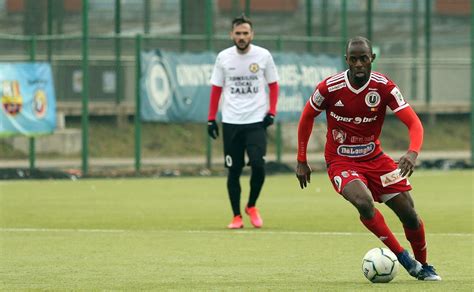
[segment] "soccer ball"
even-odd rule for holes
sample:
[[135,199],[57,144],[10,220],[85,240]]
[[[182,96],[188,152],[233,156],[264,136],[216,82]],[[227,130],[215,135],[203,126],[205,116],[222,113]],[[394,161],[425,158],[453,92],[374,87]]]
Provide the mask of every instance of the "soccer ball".
[[396,256],[393,252],[386,248],[373,248],[367,252],[363,258],[362,266],[362,270],[366,278],[370,281],[374,283],[387,283],[394,279],[398,273],[399,265],[398,260]]

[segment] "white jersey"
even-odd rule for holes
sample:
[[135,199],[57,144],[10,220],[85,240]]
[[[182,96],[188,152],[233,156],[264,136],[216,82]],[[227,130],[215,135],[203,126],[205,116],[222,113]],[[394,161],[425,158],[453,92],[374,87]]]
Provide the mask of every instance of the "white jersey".
[[250,50],[245,54],[239,54],[235,46],[225,49],[218,54],[210,82],[212,85],[223,87],[223,96],[221,100],[222,122],[233,124],[248,124],[262,121],[269,109],[269,99],[266,92],[266,85],[278,81],[278,76],[272,56],[268,50],[258,46],[250,44]]

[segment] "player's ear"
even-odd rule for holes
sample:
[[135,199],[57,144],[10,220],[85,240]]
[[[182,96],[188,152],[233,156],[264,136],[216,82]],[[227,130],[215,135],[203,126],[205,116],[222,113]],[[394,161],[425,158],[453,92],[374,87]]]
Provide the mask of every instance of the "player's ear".
[[376,54],[374,53],[373,53],[371,58],[371,62],[373,62],[375,59],[376,58]]

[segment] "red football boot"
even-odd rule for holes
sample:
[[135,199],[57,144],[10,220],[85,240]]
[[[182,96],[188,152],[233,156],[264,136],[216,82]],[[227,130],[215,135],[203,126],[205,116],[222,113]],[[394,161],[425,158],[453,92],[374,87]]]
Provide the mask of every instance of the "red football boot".
[[232,229],[238,229],[243,228],[243,224],[242,217],[241,215],[238,215],[234,217],[232,221],[227,227],[227,228]]
[[256,228],[261,228],[263,225],[263,221],[256,207],[246,207],[245,210],[246,214],[248,214],[250,218],[251,224]]

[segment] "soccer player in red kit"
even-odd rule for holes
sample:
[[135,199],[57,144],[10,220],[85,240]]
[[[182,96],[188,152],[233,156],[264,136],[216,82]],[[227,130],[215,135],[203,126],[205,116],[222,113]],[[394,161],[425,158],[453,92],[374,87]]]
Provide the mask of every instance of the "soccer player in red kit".
[[[409,192],[411,187],[407,178],[412,174],[418,154],[421,148],[423,139],[423,127],[417,115],[405,100],[397,86],[384,75],[371,71],[371,65],[375,58],[370,41],[362,37],[356,37],[349,40],[346,47],[346,55],[345,59],[349,69],[326,79],[319,83],[303,110],[298,127],[298,148],[296,174],[302,189],[310,182],[311,169],[306,159],[307,145],[312,131],[314,120],[322,111],[326,111],[327,125],[325,156],[328,174],[335,190],[356,207],[360,215],[360,221],[392,251],[396,254],[400,263],[410,275],[420,280],[433,281],[442,280],[433,267],[427,263],[427,253],[424,226],[423,222],[416,212],[413,200]],[[408,151],[396,162],[382,151],[379,140],[387,105],[408,128],[410,140]],[[403,225],[406,237],[411,245],[415,259],[400,244],[385,222],[383,216],[374,205],[374,201],[385,204],[394,211]]]

